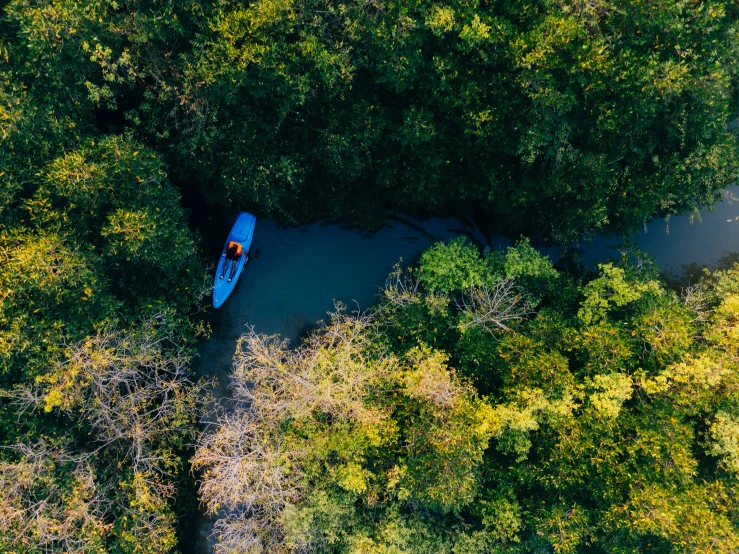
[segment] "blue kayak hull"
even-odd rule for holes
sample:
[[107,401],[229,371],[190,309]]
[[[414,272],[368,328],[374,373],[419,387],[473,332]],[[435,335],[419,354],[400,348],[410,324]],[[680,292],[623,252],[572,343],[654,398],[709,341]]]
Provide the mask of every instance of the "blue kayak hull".
[[[214,308],[219,308],[225,301],[234,289],[246,263],[246,254],[250,248],[253,236],[256,220],[255,216],[246,212],[241,212],[233,226],[224,245],[222,253],[217,266],[214,278],[213,293],[213,304]],[[237,266],[236,271],[230,283],[228,282],[232,269],[229,264],[227,275],[222,279],[220,279],[227,261],[226,256],[227,246],[232,240],[241,244],[243,253],[239,260],[236,262]]]

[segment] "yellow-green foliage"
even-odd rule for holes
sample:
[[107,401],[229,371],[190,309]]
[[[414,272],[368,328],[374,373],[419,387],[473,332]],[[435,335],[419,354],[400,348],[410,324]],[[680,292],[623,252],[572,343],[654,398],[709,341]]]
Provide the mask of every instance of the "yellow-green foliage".
[[721,458],[721,465],[731,472],[736,474],[739,473],[739,422],[736,417],[725,412],[719,412],[715,415],[715,419],[710,428],[710,434],[713,441],[710,451],[713,454]]
[[10,461],[0,461],[0,502],[3,507],[0,511],[0,547],[5,552],[30,552],[57,551],[93,553],[106,553],[104,538],[111,527],[106,521],[109,502],[95,475],[94,467],[83,457],[75,458],[66,451],[52,447],[42,441],[34,445],[24,445],[13,448],[14,459]]
[[578,317],[587,325],[598,322],[605,318],[609,311],[625,306],[638,300],[648,293],[658,294],[663,293],[656,281],[649,281],[645,282],[628,280],[624,269],[608,264],[599,265],[600,276],[587,284],[583,290],[585,299],[578,313]]
[[[168,58],[162,71],[147,80],[149,98],[128,112],[155,129],[174,150],[181,173],[192,172],[210,197],[222,203],[256,204],[271,214],[293,221],[309,214],[342,215],[369,221],[383,209],[441,213],[458,202],[482,208],[496,225],[517,232],[535,232],[567,240],[594,229],[633,230],[656,213],[683,211],[718,199],[720,188],[736,181],[736,137],[729,127],[736,110],[733,101],[736,13],[719,0],[621,3],[610,0],[491,2],[388,1],[376,6],[347,1],[310,0],[297,8],[283,0],[258,0],[248,4],[203,2],[179,11],[182,20],[191,21],[191,42],[183,56]],[[124,47],[111,38],[113,63],[132,63],[138,73],[151,71],[136,43]],[[95,87],[128,90],[131,71],[126,65],[106,81],[96,74]],[[154,11],[140,9],[142,19]]]
[[[0,17],[3,31],[0,43],[0,447],[0,479],[8,483],[18,476],[18,487],[3,487],[0,520],[0,552],[166,552],[175,547],[175,474],[180,472],[185,440],[193,426],[198,396],[183,361],[197,328],[187,317],[201,298],[203,271],[194,235],[188,228],[178,191],[168,182],[160,156],[128,133],[96,124],[96,109],[115,107],[116,88],[149,72],[137,70],[136,46],[121,52],[123,33],[130,44],[167,33],[171,23],[144,17],[131,26],[125,20],[132,14],[115,2],[28,2],[22,0],[4,3]],[[150,501],[133,509],[123,488],[145,475]],[[132,352],[142,348],[142,316],[161,343],[149,344],[148,362]],[[23,468],[34,467],[35,481],[15,474]],[[117,355],[100,347],[106,337],[114,342],[106,345]],[[125,348],[118,341],[123,334],[131,340]]]
[[624,402],[630,399],[633,393],[632,382],[630,377],[624,374],[615,373],[604,375],[594,375],[592,387],[596,392],[591,393],[590,397],[590,401],[598,413],[607,418],[614,418],[618,416]]
[[[243,349],[237,357],[234,386],[238,397],[250,402],[247,410],[222,419],[216,432],[204,438],[194,460],[197,467],[205,468],[202,494],[213,512],[224,506],[254,515],[257,533],[264,546],[298,540],[294,523],[288,523],[280,514],[294,506],[303,506],[316,487],[333,495],[349,495],[369,510],[379,502],[415,500],[434,509],[457,510],[474,499],[479,481],[479,470],[486,444],[502,425],[490,405],[478,396],[470,385],[458,379],[448,365],[448,356],[421,344],[404,358],[382,356],[373,351],[372,335],[376,328],[369,320],[338,315],[306,344],[291,352],[270,338],[252,335],[244,339]],[[260,437],[260,443],[235,450],[234,438],[239,435]],[[271,488],[265,488],[267,475],[278,477],[284,499],[275,498],[278,482],[271,477]],[[238,493],[247,482],[255,485],[246,497]],[[283,451],[280,456],[267,455],[267,449]],[[234,466],[240,466],[241,475],[231,475]]]
[[32,377],[58,358],[65,341],[79,340],[87,333],[92,332],[97,323],[110,317],[110,311],[115,309],[116,303],[106,289],[106,280],[100,271],[99,261],[89,248],[79,248],[56,233],[0,233],[0,323],[0,379],[15,380],[22,376]]
[[[735,551],[739,543],[738,505],[730,492],[739,470],[739,388],[736,325],[735,270],[708,277],[688,293],[702,295],[698,304],[666,290],[649,263],[633,266],[626,258],[599,267],[599,274],[577,283],[558,274],[547,260],[524,245],[482,257],[471,246],[457,242],[436,246],[421,257],[421,268],[396,269],[373,316],[340,314],[294,351],[274,338],[251,335],[242,339],[233,384],[245,406],[221,418],[213,431],[202,438],[193,462],[205,473],[201,493],[211,512],[230,511],[217,525],[217,536],[226,545],[249,544],[247,551],[408,554],[425,552],[459,554],[549,552],[583,554],[604,543],[614,552],[719,553]],[[460,326],[469,309],[464,296],[502,278],[514,283],[498,294],[517,295],[540,310],[512,321],[507,329],[492,333],[476,325]]]
[[157,489],[151,486],[152,482],[156,483],[160,480],[159,476],[151,473],[136,473],[131,480],[121,482],[120,486],[125,496],[125,506],[121,514],[116,520],[114,530],[116,537],[116,548],[123,552],[134,554],[164,554],[173,550],[177,544],[177,538],[174,527],[174,515],[171,507]]
[[[174,548],[175,504],[170,473],[180,471],[195,402],[183,359],[199,327],[189,317],[202,299],[204,274],[178,191],[166,174],[214,202],[294,222],[329,215],[378,226],[386,210],[428,214],[474,206],[499,228],[569,241],[597,230],[631,231],[656,214],[680,213],[712,204],[737,177],[736,107],[737,9],[725,1],[530,0],[482,2],[273,0],[231,1],[7,0],[0,11],[0,442],[0,463],[22,465],[35,455],[23,448],[46,441],[58,483],[45,468],[30,496],[51,498],[48,529],[72,529],[70,544],[27,542],[42,526],[26,519],[1,536],[0,550],[155,552]],[[395,274],[371,326],[343,322],[339,340],[318,333],[304,358],[282,346],[264,346],[264,358],[238,378],[254,377],[263,403],[244,385],[240,393],[254,406],[242,430],[236,414],[211,446],[242,462],[227,466],[209,504],[213,511],[229,505],[258,518],[230,516],[220,530],[224,551],[395,552],[606,551],[619,552],[732,551],[735,513],[729,491],[736,413],[739,268],[710,273],[681,303],[645,264],[606,263],[595,278],[560,274],[527,243],[480,258],[476,249],[458,242],[425,252],[418,269]],[[141,342],[141,317],[172,329],[166,348],[149,357],[135,355],[122,336]],[[78,484],[92,474],[101,484],[104,524],[75,519],[92,488]],[[108,394],[122,374],[139,394]],[[121,358],[101,350],[106,337],[121,348]],[[31,497],[20,494],[2,501],[15,509]],[[153,472],[139,465],[148,458],[167,462]],[[213,459],[200,456],[195,463],[207,472]],[[162,416],[159,427],[146,425],[152,412]],[[155,411],[176,400],[172,413]]]

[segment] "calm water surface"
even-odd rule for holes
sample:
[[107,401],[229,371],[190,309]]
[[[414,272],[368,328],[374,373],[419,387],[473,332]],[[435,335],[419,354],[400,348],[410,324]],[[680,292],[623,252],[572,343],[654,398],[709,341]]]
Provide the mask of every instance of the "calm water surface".
[[[717,205],[713,211],[703,211],[697,216],[684,216],[674,217],[667,221],[661,219],[650,222],[645,229],[635,235],[635,241],[641,249],[652,255],[662,270],[678,270],[685,264],[696,263],[711,266],[720,258],[729,253],[739,252],[739,200],[733,201],[727,200]],[[610,246],[617,245],[620,239],[597,237],[592,244],[585,248],[584,261],[591,264],[605,257],[612,256],[614,251]],[[730,195],[739,197],[739,187],[731,187]]]
[[[295,341],[333,309],[336,301],[343,302],[350,310],[365,309],[371,305],[377,292],[394,265],[401,260],[409,261],[435,242],[463,235],[481,243],[486,240],[475,229],[452,219],[433,219],[422,222],[400,217],[390,221],[379,231],[371,235],[335,224],[323,222],[283,230],[270,220],[258,221],[251,250],[252,257],[231,296],[212,316],[213,337],[200,345],[200,357],[195,361],[198,374],[216,376],[225,383],[237,340],[251,325],[258,333],[277,334]],[[226,394],[226,389],[220,388],[219,393]]]

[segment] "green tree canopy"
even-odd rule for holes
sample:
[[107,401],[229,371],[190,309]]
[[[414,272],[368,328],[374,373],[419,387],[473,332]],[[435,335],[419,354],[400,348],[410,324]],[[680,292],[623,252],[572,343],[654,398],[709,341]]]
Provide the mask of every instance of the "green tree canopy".
[[502,229],[535,231],[565,240],[592,230],[630,231],[654,215],[680,212],[713,203],[736,178],[736,137],[727,127],[735,116],[736,9],[724,1],[576,1],[364,3],[262,0],[248,5],[221,3],[193,42],[193,51],[182,56],[181,115],[174,127],[177,164],[197,172],[213,199],[254,206],[283,217],[299,219],[316,214],[364,216],[380,207],[435,214],[455,204],[482,206]]
[[246,4],[229,0],[173,2],[33,2],[14,0],[6,5],[3,18],[7,128],[43,124],[27,122],[36,109],[65,135],[101,126],[127,127],[165,151],[179,178],[201,188],[210,199],[297,221],[316,216],[339,215],[368,223],[388,209],[439,214],[451,205],[480,207],[503,231],[535,231],[564,241],[595,230],[629,231],[656,214],[677,213],[712,204],[736,178],[736,135],[729,129],[736,116],[737,9],[725,0],[679,1],[557,0],[385,3],[261,0]]
[[225,551],[422,553],[627,552],[661,553],[730,552],[739,547],[738,506],[731,493],[739,464],[739,388],[737,267],[710,274],[681,296],[664,286],[651,264],[638,254],[606,264],[582,282],[573,281],[525,243],[483,256],[464,240],[435,246],[422,255],[419,267],[396,268],[372,314],[338,315],[294,351],[276,337],[245,335],[236,354],[232,386],[242,407],[221,416],[217,426],[202,438],[193,463],[204,470],[201,494],[212,514],[224,514],[215,529]]

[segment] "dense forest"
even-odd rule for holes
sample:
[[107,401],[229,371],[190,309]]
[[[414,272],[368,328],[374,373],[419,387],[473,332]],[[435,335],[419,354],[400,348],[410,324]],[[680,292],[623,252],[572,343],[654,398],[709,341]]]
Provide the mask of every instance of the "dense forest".
[[738,505],[734,494],[739,467],[739,356],[739,266],[710,273],[679,296],[660,283],[654,265],[634,252],[603,266],[587,280],[578,280],[556,269],[527,243],[481,257],[476,247],[457,241],[425,251],[417,267],[398,268],[388,279],[379,302],[371,312],[348,314],[340,309],[326,325],[295,350],[278,338],[251,333],[242,337],[235,359],[233,387],[241,408],[221,415],[217,429],[202,436],[192,463],[205,470],[200,492],[210,511],[221,516],[215,529],[225,552],[307,552],[441,554],[610,552],[615,553],[727,553],[739,550]]
[[576,552],[738,552],[739,506],[734,496],[739,468],[739,268],[728,265],[680,286],[667,285],[650,262],[636,250],[591,271],[566,258],[556,268],[524,240],[506,252],[485,253],[461,241],[433,247],[414,266],[398,267],[368,313],[338,313],[299,346],[254,334],[243,336],[236,353],[233,392],[242,407],[215,415],[216,427],[203,435],[196,426],[211,405],[210,383],[196,380],[189,366],[197,343],[209,334],[203,316],[211,275],[191,213],[244,209],[287,225],[329,217],[372,230],[389,214],[474,216],[491,230],[567,244],[603,231],[627,235],[651,218],[711,207],[737,178],[739,6],[719,0],[480,0],[465,1],[5,0],[0,2],[0,552],[161,553],[182,550],[182,522],[203,503],[215,517],[221,552],[483,553]]

